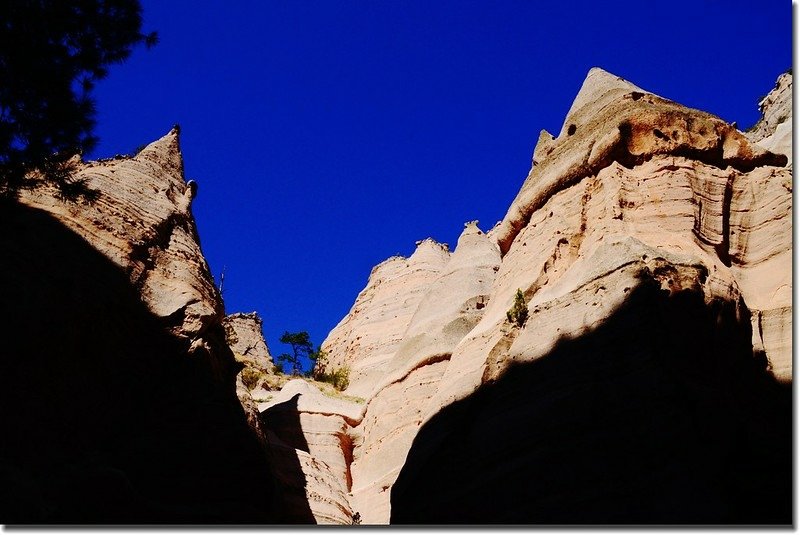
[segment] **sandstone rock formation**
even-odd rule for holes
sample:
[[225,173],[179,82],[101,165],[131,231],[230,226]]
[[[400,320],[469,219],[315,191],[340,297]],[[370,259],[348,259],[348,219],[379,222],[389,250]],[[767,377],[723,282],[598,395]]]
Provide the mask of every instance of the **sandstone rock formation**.
[[235,394],[235,377],[239,367],[225,341],[221,322],[223,306],[201,251],[190,206],[195,190],[184,181],[177,129],[132,156],[78,164],[78,178],[100,194],[94,203],[58,200],[56,191],[47,187],[21,191],[19,202],[5,201],[0,214],[4,231],[0,245],[6,257],[16,259],[0,265],[0,317],[6,346],[0,364],[0,422],[7,431],[0,466],[4,494],[0,499],[0,516],[4,522],[152,523],[269,522],[275,518],[274,481],[265,451],[250,428]]
[[761,180],[747,184],[741,183],[735,184],[732,203],[731,224],[739,228],[730,232],[739,236],[734,240],[739,261],[733,266],[752,313],[753,339],[754,350],[766,353],[773,372],[780,380],[792,381],[792,282],[790,269],[792,258],[791,224],[792,176],[792,74],[784,73],[778,79],[775,87],[759,104],[763,117],[746,135],[759,145],[773,152],[787,156],[789,170],[776,174],[762,175]]
[[328,371],[349,367],[350,384],[346,392],[355,396],[363,397],[371,392],[375,385],[383,376],[386,364],[392,356],[427,289],[436,278],[449,257],[447,247],[429,239],[418,242],[416,251],[408,259],[399,256],[393,257],[373,268],[366,287],[359,295],[350,312],[331,332],[321,346],[328,352]]
[[94,162],[78,162],[76,178],[86,180],[86,185],[100,194],[95,203],[66,203],[58,199],[53,188],[39,188],[22,192],[21,200],[25,205],[47,211],[69,228],[87,239],[91,245],[124,270],[150,310],[176,335],[195,341],[211,326],[218,325],[222,310],[222,303],[200,248],[196,227],[190,209],[194,193],[185,181],[179,143],[179,131],[175,127],[166,136],[148,145],[133,157],[120,157]]
[[262,420],[267,430],[267,440],[274,456],[283,461],[276,464],[277,476],[282,483],[285,496],[283,511],[285,522],[292,523],[351,524],[354,513],[350,506],[348,495],[351,484],[350,466],[352,459],[352,440],[350,429],[359,420],[363,406],[346,400],[327,397],[303,379],[295,379],[290,381],[268,401],[259,404]]
[[[747,135],[712,115],[668,101],[599,69],[591,70],[556,137],[542,131],[534,153],[532,170],[502,222],[486,236],[469,224],[452,256],[428,243],[410,259],[392,258],[376,267],[352,309],[323,344],[335,366],[352,368],[355,383],[351,390],[369,398],[363,416],[348,433],[354,438],[351,508],[360,512],[366,523],[406,522],[688,521],[693,522],[788,521],[787,469],[790,465],[786,386],[791,380],[791,74],[783,75],[761,105],[765,118]],[[505,318],[518,289],[522,291],[530,313],[522,328]],[[557,471],[571,460],[552,449],[561,447],[578,455],[575,466],[587,472]],[[735,469],[728,475],[724,459],[762,464],[762,470]],[[593,447],[627,452],[606,455],[613,468],[604,468]],[[652,480],[643,477],[653,463],[673,468],[651,472]],[[619,482],[607,487],[602,478]]]
[[749,138],[765,148],[773,152],[786,155],[791,165],[792,160],[791,147],[792,115],[792,85],[793,75],[788,72],[783,74],[777,79],[775,87],[759,102],[759,108],[762,114],[761,120],[744,134]]
[[[468,222],[454,251],[426,238],[409,258],[394,257],[376,266],[350,312],[325,339],[326,371],[350,369],[350,388],[332,398],[304,379],[289,380],[278,392],[265,381],[245,379],[243,370],[272,371],[258,316],[239,314],[223,319],[223,304],[203,258],[190,208],[195,189],[184,182],[177,129],[132,157],[79,164],[79,177],[100,194],[97,203],[64,203],[48,188],[20,192],[20,201],[0,210],[4,233],[0,247],[14,262],[0,263],[0,323],[13,343],[0,363],[0,423],[13,430],[0,457],[2,519],[86,522],[108,521],[314,523],[593,523],[791,523],[792,235],[791,74],[781,75],[774,90],[760,102],[763,118],[747,134],[709,114],[669,101],[595,68],[587,76],[557,137],[541,132],[530,172],[503,220],[487,234]],[[523,294],[529,317],[520,326],[506,317],[518,291]],[[344,394],[367,398],[363,405]]]
[[257,402],[267,395],[265,380],[267,376],[273,373],[273,361],[263,335],[263,322],[256,312],[251,313],[236,313],[228,315],[222,320],[226,341],[241,369],[236,377],[236,393],[247,415],[248,422],[263,442],[265,438],[258,414]]
[[237,313],[226,316],[223,320],[227,343],[239,361],[248,366],[267,372],[272,370],[274,364],[270,353],[263,335],[263,322],[256,312],[251,313]]
[[360,424],[353,465],[353,507],[360,512],[365,523],[386,523],[389,511],[389,490],[401,468],[423,415],[421,411],[427,401],[433,394],[455,346],[479,321],[490,299],[489,293],[500,262],[499,250],[495,242],[487,236],[473,222],[467,224],[453,253],[429,287],[411,319],[401,342],[385,367],[384,376],[373,391],[365,416]]

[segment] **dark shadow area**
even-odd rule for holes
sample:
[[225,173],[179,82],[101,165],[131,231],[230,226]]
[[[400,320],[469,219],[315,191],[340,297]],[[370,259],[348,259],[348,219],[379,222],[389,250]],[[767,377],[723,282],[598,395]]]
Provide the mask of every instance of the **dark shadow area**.
[[188,357],[186,344],[168,334],[140,300],[124,273],[80,237],[45,213],[8,202],[0,204],[0,420],[3,438],[0,453],[0,522],[7,524],[32,523],[274,523],[275,484],[265,453],[248,425],[234,391],[235,366],[201,351]]
[[391,494],[392,524],[792,524],[792,423],[791,386],[778,384],[765,370],[766,360],[753,357],[748,312],[743,303],[717,302],[707,305],[699,292],[685,291],[670,295],[651,280],[644,280],[625,303],[603,325],[577,339],[564,339],[542,359],[510,367],[496,382],[443,409],[419,431]]
[[309,453],[309,447],[302,429],[298,407],[299,393],[288,400],[272,406],[260,413],[262,425],[265,430],[272,464],[276,478],[281,488],[278,522],[284,524],[316,524],[305,490],[307,481],[297,454],[296,449]]

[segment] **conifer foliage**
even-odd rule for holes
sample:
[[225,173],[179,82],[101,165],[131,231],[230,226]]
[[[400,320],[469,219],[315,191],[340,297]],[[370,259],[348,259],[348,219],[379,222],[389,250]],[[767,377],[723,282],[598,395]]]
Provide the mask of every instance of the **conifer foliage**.
[[126,60],[134,47],[140,44],[151,46],[157,42],[156,33],[142,34],[142,10],[138,0],[5,0],[0,3],[0,195],[13,198],[22,187],[30,187],[35,183],[26,175],[37,169],[39,179],[56,183],[62,195],[68,198],[88,193],[85,187],[72,176],[69,160],[73,155],[89,151],[96,145],[97,139],[93,132],[95,124],[95,102],[91,94],[96,82],[106,77],[110,66]]

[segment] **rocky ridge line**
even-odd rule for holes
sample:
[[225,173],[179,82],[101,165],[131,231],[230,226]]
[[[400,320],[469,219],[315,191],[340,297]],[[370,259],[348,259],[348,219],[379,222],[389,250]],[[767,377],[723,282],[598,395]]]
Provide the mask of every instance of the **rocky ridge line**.
[[[754,355],[763,355],[774,378],[791,382],[791,232],[786,231],[791,215],[791,143],[787,145],[787,95],[791,93],[791,75],[782,75],[775,90],[761,103],[765,118],[756,128],[759,144],[715,116],[663,99],[599,69],[592,69],[571,108],[558,139],[543,131],[535,150],[531,172],[502,222],[488,236],[469,224],[454,253],[439,257],[424,279],[410,279],[422,271],[410,260],[394,257],[376,267],[352,309],[323,344],[337,365],[370,369],[370,374],[356,375],[358,395],[369,395],[363,416],[349,432],[353,437],[351,509],[360,511],[365,523],[386,523],[390,519],[390,492],[418,430],[448,406],[499,380],[511,365],[538,360],[565,338],[577,339],[612,316],[645,277],[674,296],[686,291],[700,293],[707,304],[738,303],[739,313],[752,319]],[[509,324],[505,315],[518,288],[523,290],[531,316],[522,329]],[[781,128],[780,144],[773,129]],[[405,307],[395,316],[397,302]]]

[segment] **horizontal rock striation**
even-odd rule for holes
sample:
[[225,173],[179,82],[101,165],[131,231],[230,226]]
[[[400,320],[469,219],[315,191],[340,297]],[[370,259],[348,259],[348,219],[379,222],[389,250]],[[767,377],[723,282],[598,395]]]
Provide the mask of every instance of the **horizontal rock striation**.
[[[488,236],[469,225],[453,254],[442,258],[421,284],[405,279],[413,262],[395,258],[377,267],[354,306],[325,343],[333,361],[356,369],[375,358],[370,377],[358,390],[369,395],[364,416],[353,429],[352,503],[368,523],[405,522],[789,522],[788,432],[786,384],[791,381],[791,109],[791,75],[783,75],[761,106],[765,118],[747,135],[714,116],[658,97],[600,69],[591,69],[556,138],[543,131],[534,152],[532,169],[502,222]],[[527,322],[518,326],[506,317],[520,290],[528,310]],[[725,473],[725,460],[739,457],[764,467]],[[564,465],[573,459],[556,448],[575,453],[582,474]],[[612,447],[627,453],[609,455],[609,469],[598,456]],[[727,444],[736,435],[745,442]]]
[[278,478],[284,485],[283,521],[287,523],[352,524],[354,514],[348,497],[351,483],[350,465],[352,460],[352,441],[351,428],[361,417],[362,405],[345,400],[328,397],[303,379],[295,379],[288,382],[267,402],[260,404],[261,418],[267,433],[267,441],[273,456],[281,461],[276,463]]
[[223,320],[227,343],[239,361],[248,366],[267,372],[271,372],[274,364],[263,334],[263,321],[256,312],[251,313],[236,313],[225,316]]
[[632,167],[658,155],[679,155],[712,165],[747,170],[764,164],[785,165],[786,156],[773,154],[747,141],[746,137],[734,127],[707,113],[690,109],[647,92],[624,80],[595,67],[589,73],[565,120],[561,134],[556,138],[543,131],[534,153],[533,166],[521,189],[503,220],[498,231],[498,239],[503,255],[507,252],[516,235],[527,223],[532,213],[537,210],[556,192],[599,171],[615,161],[627,167]]
[[352,395],[363,397],[369,394],[385,373],[385,367],[403,336],[419,303],[430,285],[436,278],[450,256],[446,246],[438,243],[430,238],[418,243],[416,251],[408,258],[395,256],[373,268],[366,287],[359,295],[351,310],[331,332],[321,345],[328,355],[327,372],[349,367],[350,382],[347,392]]
[[225,341],[221,320],[223,307],[200,247],[190,205],[197,188],[184,180],[177,129],[133,156],[77,164],[77,176],[98,193],[96,201],[65,202],[48,186],[20,192],[19,201],[7,201],[0,211],[4,231],[0,246],[9,262],[0,262],[0,321],[5,347],[0,360],[0,423],[7,430],[0,467],[0,519],[5,523],[269,523],[277,519],[275,480],[266,454],[235,395],[235,377],[239,367]]

